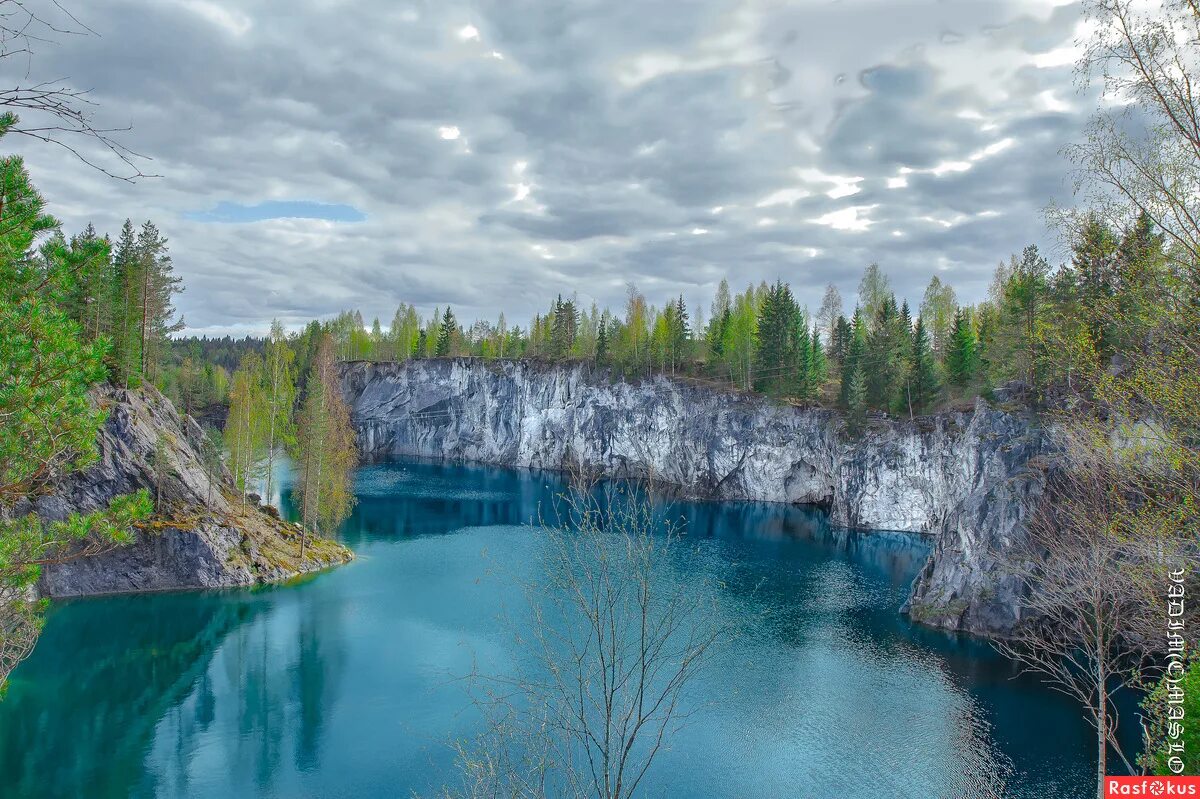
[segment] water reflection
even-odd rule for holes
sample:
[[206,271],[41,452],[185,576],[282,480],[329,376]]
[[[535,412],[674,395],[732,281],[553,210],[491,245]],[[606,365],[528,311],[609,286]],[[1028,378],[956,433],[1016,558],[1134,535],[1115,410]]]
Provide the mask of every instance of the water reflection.
[[[16,673],[9,698],[0,705],[0,794],[7,796],[398,796],[430,791],[452,778],[451,738],[469,738],[479,723],[455,677],[475,666],[502,673],[520,657],[496,617],[524,607],[515,580],[533,578],[539,538],[529,525],[563,487],[554,474],[405,462],[367,467],[358,480],[359,504],[342,535],[361,555],[355,563],[296,585],[265,589],[72,601],[55,607],[38,651]],[[670,502],[660,512],[684,524],[689,544],[663,577],[686,586],[700,574],[715,577],[743,633],[696,688],[703,721],[681,731],[648,779],[648,796],[983,796],[1003,783],[1006,797],[1072,797],[1083,794],[1090,772],[1088,732],[1068,700],[1014,673],[986,644],[912,626],[896,612],[929,547],[908,534],[851,532],[831,527],[823,512],[773,505]]]

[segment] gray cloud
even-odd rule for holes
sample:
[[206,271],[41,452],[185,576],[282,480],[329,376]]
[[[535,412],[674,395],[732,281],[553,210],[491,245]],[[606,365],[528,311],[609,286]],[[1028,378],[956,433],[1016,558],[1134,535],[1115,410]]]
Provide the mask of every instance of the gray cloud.
[[[705,305],[723,275],[736,286],[784,277],[813,308],[827,280],[851,300],[864,265],[877,260],[914,303],[934,272],[971,300],[983,296],[994,264],[1030,242],[1050,242],[1040,209],[1069,195],[1060,147],[1075,138],[1093,100],[1075,93],[1069,61],[1079,13],[1075,4],[1022,0],[983,3],[747,0],[578,0],[568,3],[526,0],[326,2],[94,0],[76,11],[99,36],[71,40],[39,54],[35,70],[92,89],[102,122],[135,126],[127,138],[163,177],[131,186],[111,181],[53,151],[18,143],[55,213],[73,230],[90,221],[115,233],[125,216],[154,219],[168,236],[187,290],[178,303],[195,332],[263,331],[274,315],[292,325],[354,306],[387,322],[398,302],[415,302],[424,314],[450,302],[464,319],[504,312],[519,323],[560,291],[616,306],[633,280],[658,304],[678,292]],[[196,209],[273,207],[290,201],[346,205],[366,215],[362,222],[286,218],[215,225],[195,216]]]

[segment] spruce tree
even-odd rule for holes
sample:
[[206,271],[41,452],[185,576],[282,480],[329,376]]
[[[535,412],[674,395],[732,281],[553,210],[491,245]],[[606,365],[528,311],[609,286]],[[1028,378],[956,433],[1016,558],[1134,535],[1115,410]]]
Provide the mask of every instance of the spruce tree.
[[812,335],[808,371],[806,379],[810,398],[820,400],[823,388],[828,377],[828,363],[820,337],[819,331],[814,330]]
[[126,219],[122,227],[114,253],[111,284],[112,328],[113,340],[112,361],[115,380],[127,388],[137,383],[142,359],[140,330],[138,310],[140,306],[141,266],[137,245],[137,238],[131,220]]
[[455,354],[455,341],[457,337],[457,323],[450,307],[448,305],[443,315],[437,337],[435,353],[436,357],[445,357]]
[[908,390],[914,412],[921,413],[925,412],[935,399],[938,389],[935,359],[929,338],[924,325],[923,317],[918,317],[913,334],[913,342],[910,363]]
[[792,382],[795,366],[794,338],[798,311],[788,286],[778,281],[765,292],[759,314],[757,333],[755,367],[758,376],[755,384],[758,390],[768,393],[782,393]]
[[594,359],[597,364],[603,364],[607,362],[609,352],[608,327],[607,312],[600,317]]
[[842,367],[841,382],[839,393],[839,403],[844,409],[849,409],[851,397],[851,386],[856,375],[859,379],[864,381],[862,389],[865,393],[865,377],[863,360],[866,356],[867,346],[867,335],[865,325],[860,310],[856,309],[850,328],[849,338]]
[[847,428],[851,435],[859,435],[865,427],[867,408],[867,383],[862,362],[858,362],[853,365],[847,385],[846,395],[847,399]]
[[960,308],[955,317],[947,352],[946,365],[947,382],[960,389],[965,389],[973,385],[977,379],[979,366],[976,337],[969,319]]

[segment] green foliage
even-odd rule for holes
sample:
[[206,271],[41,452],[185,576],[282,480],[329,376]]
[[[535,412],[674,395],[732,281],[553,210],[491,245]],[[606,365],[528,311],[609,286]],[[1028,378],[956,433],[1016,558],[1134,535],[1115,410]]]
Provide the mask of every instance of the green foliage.
[[954,321],[946,357],[945,369],[947,382],[962,392],[975,385],[979,375],[979,363],[977,339],[969,318],[964,311],[960,310],[955,315]]
[[795,332],[798,324],[799,310],[788,286],[778,281],[767,291],[760,308],[756,334],[755,388],[766,393],[779,395],[785,393],[794,380],[796,364],[796,351]]
[[444,357],[455,354],[458,335],[458,327],[454,316],[449,306],[447,306],[443,315],[437,337],[435,353],[438,357]]
[[245,355],[238,370],[233,377],[230,393],[230,406],[224,430],[224,440],[230,456],[230,466],[235,484],[242,493],[244,505],[247,494],[255,487],[255,482],[263,473],[263,463],[266,453],[266,446],[268,415],[265,411],[266,405],[263,383],[263,359],[256,353],[251,352]]
[[[90,403],[88,389],[106,375],[103,360],[110,347],[98,324],[90,331],[83,326],[93,318],[87,300],[94,298],[106,248],[93,237],[67,244],[56,234],[35,253],[38,238],[56,232],[58,222],[45,211],[45,202],[32,184],[20,158],[10,157],[0,160],[0,316],[0,484],[0,684],[31,649],[40,630],[42,605],[29,602],[27,592],[37,578],[41,565],[128,542],[132,523],[151,512],[146,492],[115,499],[107,510],[45,524],[32,514],[13,518],[14,504],[43,490],[51,479],[88,465],[95,457],[95,436],[105,414]],[[0,122],[0,134],[13,123],[8,114]]]
[[935,359],[924,324],[922,316],[917,319],[913,335],[909,368],[908,399],[914,412],[922,413],[928,410],[935,400],[939,389]]
[[[349,411],[342,398],[335,366],[332,341],[327,337],[319,343],[316,357],[305,383],[305,397],[299,416],[297,434],[291,447],[297,466],[297,480],[294,488],[299,500],[303,522],[307,528],[331,532],[347,517],[353,506],[352,473],[356,463],[356,452]],[[447,308],[447,318],[453,320]]]
[[[1193,657],[1178,680],[1174,692],[1168,680],[1171,675],[1164,674],[1152,687],[1141,703],[1146,739],[1146,748],[1138,762],[1149,773],[1163,776],[1177,773],[1200,776],[1200,658]],[[1180,754],[1171,750],[1171,743],[1182,744],[1183,771],[1171,771],[1169,759]],[[1184,701],[1172,712],[1170,700],[1173,693]],[[1182,718],[1178,717],[1178,710],[1182,710]]]

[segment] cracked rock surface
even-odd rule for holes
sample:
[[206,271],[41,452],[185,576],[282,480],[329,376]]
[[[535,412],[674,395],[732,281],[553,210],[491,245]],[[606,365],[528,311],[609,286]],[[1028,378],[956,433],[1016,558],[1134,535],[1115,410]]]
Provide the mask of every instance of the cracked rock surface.
[[391,363],[349,363],[342,366],[342,381],[364,457],[400,455],[549,469],[583,468],[597,475],[656,480],[692,497],[814,504],[829,507],[834,524],[850,527],[925,533],[933,537],[933,554],[917,579],[905,609],[915,619],[933,626],[1002,636],[1018,622],[1019,582],[1004,574],[993,555],[1023,533],[1025,520],[1045,480],[1031,464],[1043,447],[1041,433],[1023,417],[999,411],[981,400],[971,410],[906,421],[878,421],[858,440],[848,438],[838,411],[798,407],[658,377],[635,383],[615,381],[589,365],[467,359],[438,359]]

